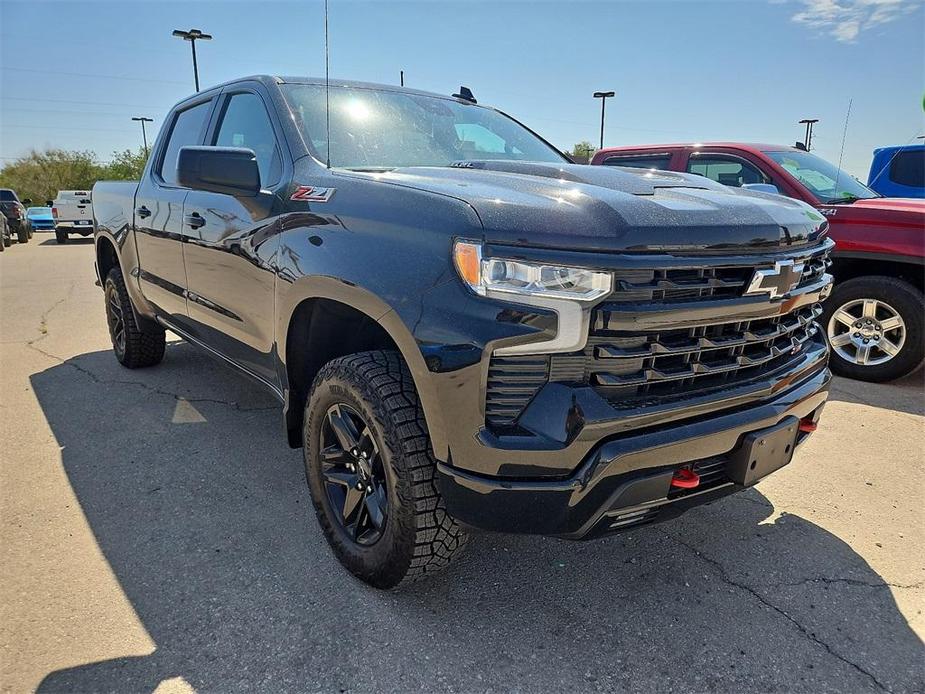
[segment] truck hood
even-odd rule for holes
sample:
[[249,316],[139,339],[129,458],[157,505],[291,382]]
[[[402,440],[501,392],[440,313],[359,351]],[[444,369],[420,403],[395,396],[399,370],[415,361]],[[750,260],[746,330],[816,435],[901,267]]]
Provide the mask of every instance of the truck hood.
[[591,251],[674,252],[766,251],[773,248],[805,245],[817,239],[826,219],[810,206],[793,199],[723,186],[700,176],[671,172],[584,165],[497,161],[462,161],[448,167],[408,167],[377,174],[357,174],[385,182],[458,198],[471,206],[482,221],[486,242]]

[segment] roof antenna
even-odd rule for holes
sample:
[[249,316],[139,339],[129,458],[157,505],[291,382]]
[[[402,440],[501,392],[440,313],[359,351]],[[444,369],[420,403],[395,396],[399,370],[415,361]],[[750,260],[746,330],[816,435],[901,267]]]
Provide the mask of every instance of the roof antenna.
[[329,52],[328,29],[328,0],[325,0],[324,7],[325,61],[325,89],[326,141],[327,149],[326,164],[327,168],[331,169],[330,140],[330,120],[329,97]]
[[476,104],[477,102],[472,92],[469,88],[465,86],[461,86],[459,92],[452,94],[453,97],[471,102],[471,103]]
[[838,181],[840,176],[845,144],[848,126],[853,98],[850,98],[847,110],[840,153],[835,183],[833,189],[833,195],[836,200],[838,197]]

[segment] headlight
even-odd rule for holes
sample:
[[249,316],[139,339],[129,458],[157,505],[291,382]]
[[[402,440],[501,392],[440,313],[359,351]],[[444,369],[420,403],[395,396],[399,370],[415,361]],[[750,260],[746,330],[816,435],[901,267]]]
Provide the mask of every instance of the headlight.
[[531,297],[589,302],[606,295],[611,291],[613,276],[609,273],[574,267],[539,264],[500,258],[482,258],[480,244],[458,240],[454,245],[454,261],[461,278],[472,290],[481,295],[486,295],[490,292],[499,292]]

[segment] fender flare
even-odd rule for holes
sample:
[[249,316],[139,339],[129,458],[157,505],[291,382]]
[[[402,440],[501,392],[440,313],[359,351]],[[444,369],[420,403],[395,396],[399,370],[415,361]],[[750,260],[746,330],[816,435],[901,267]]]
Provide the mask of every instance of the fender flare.
[[408,327],[393,307],[365,288],[330,277],[314,275],[300,278],[293,282],[285,292],[280,292],[277,308],[277,359],[280,383],[283,387],[285,421],[289,420],[290,396],[288,366],[285,362],[288,346],[288,337],[292,319],[298,306],[307,300],[324,299],[339,302],[364,314],[379,324],[390,337],[408,366],[419,397],[430,436],[433,452],[437,459],[445,462],[448,458],[448,438],[433,379],[416,341]]
[[131,269],[127,269],[124,261],[122,252],[130,230],[126,229],[124,233],[120,233],[121,239],[107,231],[97,230],[94,236],[94,268],[101,288],[103,287],[106,279],[103,275],[99,266],[100,244],[103,239],[112,246],[116,262],[122,272],[130,299],[130,306],[136,322],[139,327],[157,330],[162,329],[153,316],[153,310],[148,313],[143,313],[139,310],[139,306],[150,309],[148,302],[142,294],[133,271],[138,266],[136,261]]

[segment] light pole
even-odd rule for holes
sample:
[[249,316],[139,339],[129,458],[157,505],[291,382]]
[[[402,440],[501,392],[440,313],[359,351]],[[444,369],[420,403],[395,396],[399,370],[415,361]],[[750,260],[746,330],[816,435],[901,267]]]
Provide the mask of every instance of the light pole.
[[799,121],[799,124],[805,124],[806,128],[806,132],[804,142],[807,151],[811,151],[811,142],[813,126],[815,123],[819,122],[819,119],[803,119]]
[[191,43],[196,93],[199,91],[199,83],[198,68],[195,44],[196,40],[212,40],[212,35],[203,33],[200,29],[190,29],[189,31],[175,30],[172,33],[173,36],[181,38]]
[[600,148],[602,149],[604,145],[604,130],[605,108],[606,99],[615,96],[615,91],[598,91],[593,93],[593,98],[601,98],[601,118],[600,141]]
[[146,160],[148,157],[148,148],[146,136],[145,122],[153,122],[153,118],[143,117],[132,117],[132,121],[136,121],[141,123],[145,153]]

